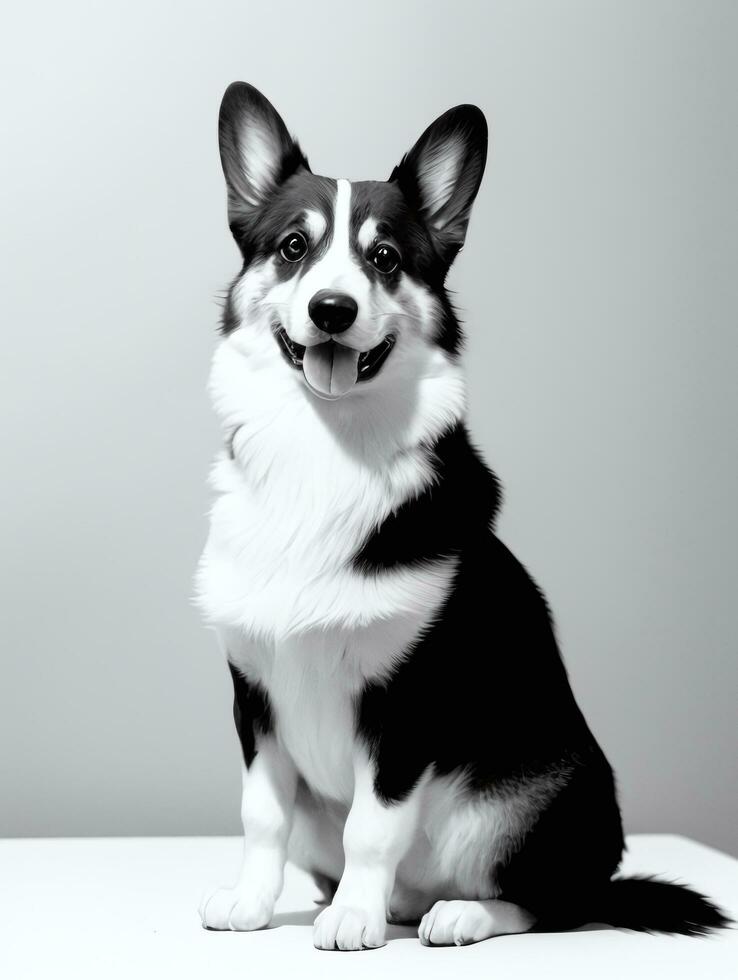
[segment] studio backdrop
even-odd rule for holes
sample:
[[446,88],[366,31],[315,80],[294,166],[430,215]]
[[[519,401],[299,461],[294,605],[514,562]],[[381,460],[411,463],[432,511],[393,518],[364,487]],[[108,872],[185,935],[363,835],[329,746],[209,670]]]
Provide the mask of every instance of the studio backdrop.
[[204,392],[223,288],[240,267],[229,232],[215,130],[219,100],[229,81],[253,82],[277,105],[318,172],[358,179],[386,177],[423,127],[452,104],[475,101],[491,120],[491,154],[468,237],[450,280],[466,330],[472,433],[505,486],[500,533],[548,593],[574,691],[616,771],[627,830],[683,833],[738,854],[736,802],[736,501],[738,497],[736,338],[737,8],[729,2],[510,2],[238,3],[70,2],[15,5],[5,18],[2,60],[2,387],[2,680],[0,684],[0,835],[220,834],[238,832],[239,752],[229,716],[230,680],[216,644],[191,607],[192,574],[206,534],[207,470],[221,440]]

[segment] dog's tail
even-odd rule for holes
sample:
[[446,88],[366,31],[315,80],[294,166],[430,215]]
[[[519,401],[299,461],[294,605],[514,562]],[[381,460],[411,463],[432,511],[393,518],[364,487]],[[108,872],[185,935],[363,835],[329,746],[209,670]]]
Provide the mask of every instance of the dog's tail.
[[679,934],[690,936],[704,936],[715,930],[728,927],[733,923],[726,913],[703,895],[682,884],[665,881],[649,876],[632,876],[613,879],[597,901],[596,920],[614,926],[643,932]]

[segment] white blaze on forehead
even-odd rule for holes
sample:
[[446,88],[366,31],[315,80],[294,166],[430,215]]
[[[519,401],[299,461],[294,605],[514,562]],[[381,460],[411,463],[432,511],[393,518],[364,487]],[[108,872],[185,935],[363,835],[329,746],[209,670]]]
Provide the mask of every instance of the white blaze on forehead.
[[326,219],[319,211],[311,210],[306,210],[304,217],[306,227],[312,241],[316,242],[320,240],[326,231],[327,225]]
[[365,251],[369,249],[377,237],[377,222],[375,218],[369,216],[362,224],[358,233],[358,242],[361,248]]
[[325,253],[303,278],[303,282],[315,290],[326,288],[337,288],[343,282],[349,292],[347,280],[351,278],[355,267],[350,250],[351,185],[348,180],[340,179],[337,182],[337,189],[332,220],[332,234],[330,244]]
[[376,318],[371,289],[372,285],[363,259],[354,251],[351,232],[352,210],[352,185],[348,180],[339,178],[336,182],[332,206],[325,235],[329,245],[304,272],[289,283],[290,297],[283,306],[289,308],[288,323],[285,328],[292,339],[307,346],[324,342],[327,336],[312,320],[309,313],[310,302],[319,291],[328,290],[347,294],[357,303],[358,311],[355,321],[342,339],[343,346],[364,352],[373,348],[381,339],[379,326],[385,320]]
[[334,216],[333,247],[349,253],[351,205],[351,183],[345,179],[338,179]]

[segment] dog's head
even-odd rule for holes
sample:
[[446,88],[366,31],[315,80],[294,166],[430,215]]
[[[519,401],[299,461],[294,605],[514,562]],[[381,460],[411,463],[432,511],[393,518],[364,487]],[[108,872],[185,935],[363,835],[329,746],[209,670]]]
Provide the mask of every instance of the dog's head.
[[299,372],[309,391],[323,399],[337,399],[378,390],[426,369],[432,354],[440,352],[451,359],[459,349],[459,328],[444,289],[445,276],[465,237],[470,211],[481,181],[486,158],[487,128],[482,112],[469,104],[451,109],[430,125],[386,181],[351,182],[316,176],[275,109],[261,93],[243,82],[229,86],[221,104],[219,130],[220,152],[227,185],[229,223],[245,263],[228,296],[222,330],[260,331],[283,356],[283,370]]

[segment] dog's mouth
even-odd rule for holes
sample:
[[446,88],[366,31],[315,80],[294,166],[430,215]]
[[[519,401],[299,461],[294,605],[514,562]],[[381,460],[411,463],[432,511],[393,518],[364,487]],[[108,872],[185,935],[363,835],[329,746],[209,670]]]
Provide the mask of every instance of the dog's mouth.
[[331,340],[307,347],[292,340],[282,326],[276,325],[275,332],[281,351],[291,366],[302,371],[308,385],[320,398],[337,399],[348,393],[356,383],[370,380],[377,375],[395,345],[396,337],[389,333],[378,345],[364,353]]

